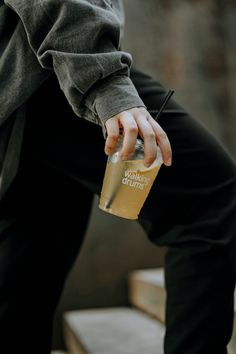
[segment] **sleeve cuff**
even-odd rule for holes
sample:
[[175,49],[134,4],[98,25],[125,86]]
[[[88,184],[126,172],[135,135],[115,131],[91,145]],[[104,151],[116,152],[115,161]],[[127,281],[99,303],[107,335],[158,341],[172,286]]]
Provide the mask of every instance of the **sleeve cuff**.
[[106,138],[107,134],[105,124],[108,119],[114,116],[123,111],[136,107],[146,107],[139,95],[132,81],[128,76],[123,76],[117,75],[107,78],[98,84],[100,85],[93,88],[92,92],[87,96],[86,103],[88,107],[93,113],[97,115],[99,123],[102,127],[104,137]]

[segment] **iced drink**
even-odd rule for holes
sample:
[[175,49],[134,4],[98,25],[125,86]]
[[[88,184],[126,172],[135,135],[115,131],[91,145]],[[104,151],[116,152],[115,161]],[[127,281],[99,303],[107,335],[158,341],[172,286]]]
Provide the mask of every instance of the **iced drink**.
[[129,219],[137,219],[140,211],[149,193],[153,183],[157,175],[162,163],[161,154],[159,148],[157,158],[151,166],[147,168],[143,162],[143,154],[139,147],[138,153],[136,153],[132,160],[122,161],[119,157],[119,152],[118,152],[108,159],[103,184],[100,200],[99,208],[109,213]]

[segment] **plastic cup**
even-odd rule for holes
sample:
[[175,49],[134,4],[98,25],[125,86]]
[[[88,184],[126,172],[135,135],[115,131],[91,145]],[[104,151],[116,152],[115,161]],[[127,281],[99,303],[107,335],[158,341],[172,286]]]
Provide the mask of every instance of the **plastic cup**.
[[158,147],[156,159],[150,167],[146,167],[143,162],[144,156],[143,142],[139,139],[137,139],[135,151],[131,159],[122,161],[120,157],[120,152],[123,139],[120,137],[116,152],[112,155],[108,157],[99,204],[99,208],[108,213],[128,219],[137,219],[141,209],[150,191],[156,177],[163,162],[159,147]]

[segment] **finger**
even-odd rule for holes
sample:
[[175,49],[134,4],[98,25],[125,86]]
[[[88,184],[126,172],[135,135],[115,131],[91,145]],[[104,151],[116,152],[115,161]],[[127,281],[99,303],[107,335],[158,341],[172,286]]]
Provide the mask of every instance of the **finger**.
[[107,136],[105,146],[105,153],[108,155],[110,155],[115,151],[117,144],[119,136],[119,122],[117,118],[111,118],[107,120],[105,124],[107,132]]
[[132,114],[128,112],[123,112],[120,116],[120,122],[123,128],[123,132],[124,136],[123,145],[120,154],[121,158],[124,160],[128,159],[134,152],[138,133],[138,128],[135,120]]
[[136,115],[135,118],[139,129],[139,133],[143,139],[144,141],[144,165],[149,166],[155,161],[157,153],[157,147],[156,136],[154,131],[152,127],[144,115]]
[[171,145],[167,135],[165,132],[157,122],[150,116],[148,116],[148,121],[152,127],[156,135],[156,140],[160,148],[162,155],[164,164],[167,166],[171,166],[172,162],[172,154]]

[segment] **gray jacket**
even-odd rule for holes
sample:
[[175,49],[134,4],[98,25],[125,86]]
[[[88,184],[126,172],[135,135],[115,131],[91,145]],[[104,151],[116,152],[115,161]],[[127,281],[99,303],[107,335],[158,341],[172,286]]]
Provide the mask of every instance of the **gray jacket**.
[[59,84],[73,110],[77,116],[102,126],[105,135],[105,121],[122,110],[144,105],[128,75],[132,60],[130,55],[119,50],[120,46],[120,35],[123,15],[120,0],[0,0],[0,164],[0,198],[4,194],[16,173],[18,164],[24,125],[24,104],[36,89],[54,72],[58,79]]

